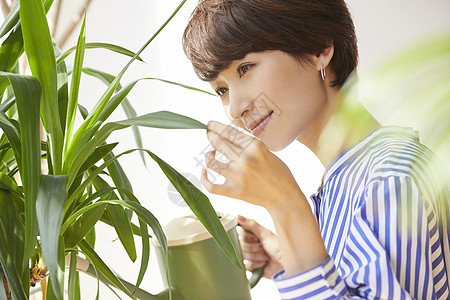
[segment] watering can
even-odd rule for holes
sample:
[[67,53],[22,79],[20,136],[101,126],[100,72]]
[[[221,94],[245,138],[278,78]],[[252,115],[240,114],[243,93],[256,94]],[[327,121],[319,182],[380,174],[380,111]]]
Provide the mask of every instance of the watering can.
[[[234,265],[222,251],[210,234],[194,215],[190,215],[182,217],[175,218],[164,227],[164,231],[167,238],[168,248],[168,265],[160,246],[156,239],[152,239],[152,243],[155,249],[163,281],[166,289],[155,296],[139,288],[134,295],[139,299],[154,300],[251,300],[250,289],[254,287],[263,275],[264,268],[255,269],[248,280],[245,270]],[[219,213],[218,215],[236,250],[239,260],[243,260],[237,232],[237,218],[229,214]],[[102,275],[94,270],[93,266],[87,261],[77,256],[77,270],[98,278],[106,284],[111,285],[109,281]],[[121,280],[125,287],[132,291],[134,286],[126,281]],[[66,266],[70,266],[70,254],[66,258]]]
[[[172,291],[172,300],[251,300],[250,289],[257,284],[263,273],[263,269],[255,270],[250,279],[247,279],[245,270],[234,265],[225,255],[210,234],[194,215],[190,215],[173,219],[164,228],[168,244],[168,266],[165,262],[165,257],[160,246],[156,240],[152,240],[159,263],[164,285]],[[230,214],[218,213],[221,222],[228,234],[238,254],[238,258],[242,261],[242,255],[236,228],[238,219]],[[168,290],[158,295],[152,299],[168,299]]]

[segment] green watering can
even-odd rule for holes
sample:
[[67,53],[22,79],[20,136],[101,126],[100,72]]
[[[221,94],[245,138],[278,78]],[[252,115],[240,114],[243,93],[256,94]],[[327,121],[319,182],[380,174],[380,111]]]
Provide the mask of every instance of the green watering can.
[[[157,295],[153,295],[141,289],[136,290],[135,298],[149,300],[231,300],[251,300],[250,290],[258,283],[264,272],[263,268],[254,270],[251,277],[247,279],[245,270],[239,268],[232,263],[225,255],[210,234],[194,215],[190,215],[174,219],[167,224],[164,228],[168,244],[168,266],[165,262],[165,258],[157,241],[153,238],[152,243],[155,249],[163,281],[166,289]],[[237,232],[237,218],[229,214],[217,213],[237,252],[239,259],[243,260]],[[93,276],[98,276],[92,266],[81,258],[77,258],[77,269]],[[123,283],[130,291],[135,287],[122,279]],[[109,285],[107,279],[101,276],[100,280]],[[66,256],[66,265],[70,264]]]
[[[155,247],[163,281],[166,287],[170,284],[173,300],[251,300],[250,289],[256,285],[263,274],[263,269],[255,270],[250,279],[247,279],[245,270],[237,267],[227,258],[210,234],[194,215],[190,215],[174,219],[167,224],[164,228],[168,243],[168,266],[166,266],[164,255],[156,239],[152,240]],[[217,213],[237,252],[239,260],[243,260],[237,230],[237,218],[229,214]],[[167,299],[167,290],[154,298],[147,299]]]

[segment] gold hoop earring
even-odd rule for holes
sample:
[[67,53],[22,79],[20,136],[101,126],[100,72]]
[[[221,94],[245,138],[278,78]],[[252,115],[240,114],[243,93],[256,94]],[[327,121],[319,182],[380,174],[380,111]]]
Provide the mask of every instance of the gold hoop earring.
[[323,69],[323,64],[321,64],[321,68],[320,72],[322,80],[324,80],[325,82],[326,76],[326,72],[324,67]]

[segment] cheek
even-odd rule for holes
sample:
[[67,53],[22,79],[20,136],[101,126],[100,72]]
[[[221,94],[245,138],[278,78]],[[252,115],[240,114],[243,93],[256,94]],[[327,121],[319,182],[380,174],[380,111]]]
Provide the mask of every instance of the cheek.
[[223,109],[225,114],[230,121],[234,121],[233,120],[230,113],[230,108],[228,104],[222,104]]

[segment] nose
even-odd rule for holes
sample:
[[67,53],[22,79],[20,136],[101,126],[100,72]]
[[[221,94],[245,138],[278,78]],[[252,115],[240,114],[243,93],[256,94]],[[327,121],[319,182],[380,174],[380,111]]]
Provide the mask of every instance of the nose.
[[253,99],[250,94],[246,89],[242,87],[242,88],[229,89],[229,106],[230,104],[229,110],[231,118],[236,119],[236,120],[245,117],[253,108]]

